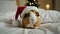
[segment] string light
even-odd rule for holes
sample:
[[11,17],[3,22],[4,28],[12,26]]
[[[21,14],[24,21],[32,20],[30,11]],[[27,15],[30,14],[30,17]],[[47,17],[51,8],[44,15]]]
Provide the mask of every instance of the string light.
[[49,9],[50,7],[50,5],[48,4],[46,4],[46,9]]
[[30,4],[31,6],[31,1]]
[[34,1],[30,0],[27,0],[26,2],[26,6],[34,6],[38,7],[39,6],[37,0],[32,0]]
[[35,1],[37,0],[33,0]]
[[32,4],[33,4],[33,3],[32,2]]

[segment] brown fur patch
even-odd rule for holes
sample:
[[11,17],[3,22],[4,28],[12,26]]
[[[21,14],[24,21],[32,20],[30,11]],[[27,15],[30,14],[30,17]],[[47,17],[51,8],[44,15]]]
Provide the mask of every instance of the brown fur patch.
[[35,27],[33,28],[39,27],[41,23],[41,21],[39,17],[37,17],[37,21],[36,22],[33,26]]
[[23,27],[26,27],[30,22],[29,23],[29,18],[27,17],[25,18],[23,18],[22,23]]

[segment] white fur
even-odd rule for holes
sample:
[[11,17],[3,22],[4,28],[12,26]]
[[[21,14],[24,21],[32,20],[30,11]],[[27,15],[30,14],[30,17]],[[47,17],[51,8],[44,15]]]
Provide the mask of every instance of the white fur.
[[31,12],[30,15],[29,19],[30,23],[35,24],[37,20],[37,15],[36,17],[35,13]]

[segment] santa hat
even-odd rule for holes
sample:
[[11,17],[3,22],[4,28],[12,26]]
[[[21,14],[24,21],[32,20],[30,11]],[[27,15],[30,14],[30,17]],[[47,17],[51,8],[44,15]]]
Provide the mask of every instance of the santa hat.
[[19,15],[21,14],[26,7],[27,6],[19,6],[17,9],[15,16],[15,20],[17,20]]
[[23,19],[24,14],[28,11],[33,10],[37,10],[35,11],[39,12],[37,7],[33,6],[28,6],[26,7],[19,7],[17,12],[16,13],[15,17],[16,21],[19,15],[20,14]]

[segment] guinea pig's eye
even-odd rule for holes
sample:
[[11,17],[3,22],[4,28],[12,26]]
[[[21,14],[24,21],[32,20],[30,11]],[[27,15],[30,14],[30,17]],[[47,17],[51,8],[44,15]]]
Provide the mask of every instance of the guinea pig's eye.
[[36,13],[36,16],[40,16],[38,12],[34,12]]
[[34,12],[34,10],[30,10],[33,12]]
[[30,13],[27,13],[27,17],[31,16],[30,15]]
[[30,13],[25,13],[24,18],[31,16],[30,15]]

